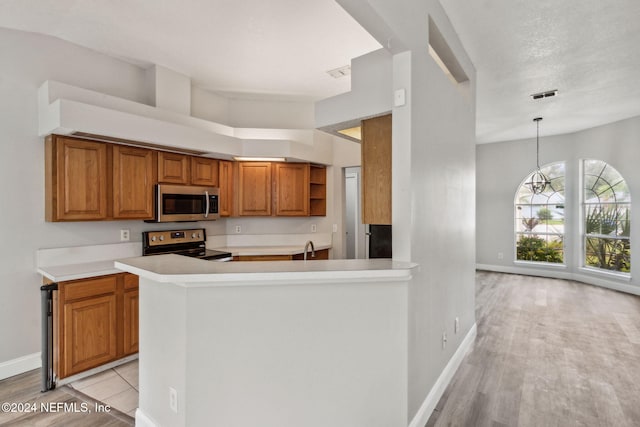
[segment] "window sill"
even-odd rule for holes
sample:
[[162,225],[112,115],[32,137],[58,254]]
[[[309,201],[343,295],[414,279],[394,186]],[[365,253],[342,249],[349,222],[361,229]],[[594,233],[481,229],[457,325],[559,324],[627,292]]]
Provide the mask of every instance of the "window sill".
[[567,268],[566,264],[555,263],[551,263],[535,261],[531,261],[515,260],[514,263],[515,265],[526,266],[534,266],[548,268],[562,269],[566,269]]
[[596,275],[609,278],[614,278],[622,281],[631,282],[631,275],[628,273],[624,273],[609,271],[586,267],[580,267],[579,270],[584,273]]

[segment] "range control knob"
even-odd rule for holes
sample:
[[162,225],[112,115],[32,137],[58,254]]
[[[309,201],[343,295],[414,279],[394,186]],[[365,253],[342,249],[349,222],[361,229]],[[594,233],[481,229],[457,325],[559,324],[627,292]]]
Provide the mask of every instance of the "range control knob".
[[162,235],[160,235],[159,238],[160,241],[164,241],[164,236]]
[[199,232],[197,236],[199,238],[201,238],[201,234]]
[[151,239],[152,242],[155,242],[157,240],[156,236],[152,236]]
[[196,238],[196,233],[192,233],[191,238],[194,239]]

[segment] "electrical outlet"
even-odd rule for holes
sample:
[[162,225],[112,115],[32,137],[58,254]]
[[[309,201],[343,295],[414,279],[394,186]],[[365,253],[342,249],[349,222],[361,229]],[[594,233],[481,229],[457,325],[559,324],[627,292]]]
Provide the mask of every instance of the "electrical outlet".
[[332,229],[333,233],[337,233],[338,231],[338,226],[337,224],[333,224],[333,225]]
[[459,330],[459,319],[460,318],[456,317],[454,323],[454,332],[457,334]]
[[443,332],[442,339],[442,348],[444,349],[446,348],[447,338],[446,332]]
[[316,224],[312,224],[311,227],[311,232],[314,233],[317,231],[317,227]]
[[503,254],[502,252],[498,252],[497,256],[499,260],[500,259],[503,259]]
[[174,388],[170,387],[169,388],[169,407],[174,413],[178,413],[178,396],[177,392]]
[[121,229],[120,232],[120,241],[125,242],[130,240],[130,230],[128,229]]
[[235,228],[235,232],[237,233],[241,233],[241,226],[237,225]]

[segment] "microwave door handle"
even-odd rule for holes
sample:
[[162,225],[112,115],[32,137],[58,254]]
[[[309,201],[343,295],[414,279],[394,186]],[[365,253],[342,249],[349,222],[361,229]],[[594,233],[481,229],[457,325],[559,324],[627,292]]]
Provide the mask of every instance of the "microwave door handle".
[[205,191],[205,195],[206,201],[205,209],[204,218],[207,218],[209,213],[210,207],[210,202],[209,195],[208,191]]

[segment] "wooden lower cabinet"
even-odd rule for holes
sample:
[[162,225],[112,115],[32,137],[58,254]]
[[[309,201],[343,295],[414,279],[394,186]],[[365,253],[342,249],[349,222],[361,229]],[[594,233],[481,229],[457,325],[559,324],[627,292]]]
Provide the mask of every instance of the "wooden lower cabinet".
[[123,353],[126,355],[137,353],[138,351],[139,338],[138,333],[138,324],[139,314],[138,310],[139,304],[139,290],[132,290],[124,293],[124,320],[123,343]]
[[64,378],[121,358],[138,351],[138,299],[137,276],[125,273],[58,283],[58,292],[54,297],[54,365],[57,378]]
[[[262,255],[240,256],[234,256],[233,259],[235,261],[276,261],[299,260],[304,260],[304,253],[289,255]],[[324,249],[315,251],[315,257],[311,258],[311,252],[309,252],[307,256],[307,260],[329,260],[329,249]]]

